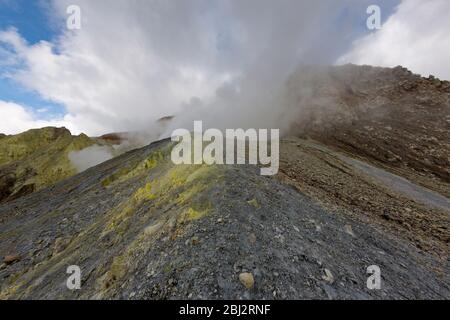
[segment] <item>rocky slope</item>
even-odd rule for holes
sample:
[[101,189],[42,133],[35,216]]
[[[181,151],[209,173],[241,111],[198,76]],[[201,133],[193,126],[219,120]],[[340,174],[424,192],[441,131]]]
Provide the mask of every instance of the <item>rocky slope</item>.
[[[448,263],[431,253],[420,250],[407,240],[392,233],[384,232],[349,215],[326,209],[289,186],[269,177],[260,176],[257,168],[250,166],[174,166],[168,158],[171,144],[164,141],[123,155],[64,181],[49,189],[40,191],[19,200],[7,203],[0,207],[0,255],[18,257],[13,263],[3,263],[0,273],[2,298],[132,298],[136,299],[189,298],[446,298],[450,291]],[[383,273],[383,290],[369,290],[366,286],[366,267],[373,264],[380,265]],[[68,265],[79,265],[82,271],[82,290],[70,291],[65,286]],[[239,275],[246,272],[253,274],[254,286],[249,290],[239,281]]]
[[[280,143],[280,173],[274,177],[260,176],[258,167],[242,165],[230,166],[173,165],[169,157],[173,144],[166,140],[131,151],[37,192],[0,204],[0,299],[303,299],[450,299],[450,211],[448,171],[449,134],[445,130],[449,111],[448,83],[416,76],[403,69],[392,69],[346,66],[292,76],[289,89],[299,121]],[[73,291],[66,288],[67,268],[70,264],[80,266],[82,278],[81,289]],[[381,268],[382,283],[380,291],[367,289],[367,268],[371,264]]]
[[423,78],[402,67],[391,68],[381,68],[366,66],[347,65],[339,67],[301,69],[291,77],[288,87],[288,96],[301,106],[296,114],[297,120],[290,133],[305,135],[342,150],[415,181],[421,185],[450,197],[450,151],[450,82],[431,77]]

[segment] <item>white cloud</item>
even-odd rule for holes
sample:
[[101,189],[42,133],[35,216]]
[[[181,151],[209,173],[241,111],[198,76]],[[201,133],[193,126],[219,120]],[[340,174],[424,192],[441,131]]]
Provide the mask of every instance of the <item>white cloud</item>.
[[[194,118],[206,120],[209,125],[217,127],[277,127],[275,120],[284,112],[276,100],[279,88],[292,70],[300,63],[333,63],[340,49],[340,41],[346,33],[346,25],[336,25],[343,10],[351,16],[363,16],[369,0],[347,0],[343,2],[332,0],[315,1],[281,0],[212,1],[208,0],[173,1],[77,0],[82,16],[82,29],[75,31],[65,31],[60,38],[51,43],[43,41],[30,46],[15,29],[0,32],[0,39],[10,63],[14,62],[18,70],[8,76],[26,88],[37,92],[44,98],[64,105],[68,113],[62,120],[73,133],[84,132],[93,136],[109,132],[151,129],[156,119],[177,113],[175,126],[187,126]],[[70,0],[54,0],[54,16],[59,17],[61,28],[65,28],[66,7],[74,2]]]
[[[27,44],[14,29],[0,34],[0,41],[12,47],[11,55],[22,64],[20,71],[11,75],[13,79],[47,99],[63,104],[71,115],[65,118],[72,132],[75,127],[89,134],[148,128],[158,118],[180,112],[189,116],[200,104],[216,111],[211,113],[210,118],[215,121],[231,121],[239,125],[239,117],[233,112],[240,112],[248,121],[261,116],[245,109],[267,103],[267,96],[295,65],[307,54],[310,59],[329,52],[334,46],[327,42],[335,37],[339,30],[329,22],[340,6],[329,0],[312,3],[308,1],[286,0],[275,3],[270,0],[246,1],[213,1],[205,0],[179,1],[97,1],[81,0],[76,2],[82,9],[82,30],[66,33],[55,43],[41,42],[34,45]],[[66,17],[66,9],[71,0],[54,1],[56,14],[61,18]],[[324,44],[316,43],[319,28],[329,32],[329,39],[324,39]],[[215,101],[217,89],[220,94],[220,102]]]
[[396,11],[382,26],[380,30],[354,42],[353,49],[338,60],[338,64],[351,62],[357,64],[366,64],[391,67],[401,65],[410,69],[414,72],[427,76],[431,74],[446,79],[450,79],[450,66],[449,62],[450,48],[450,20],[448,16],[450,9],[450,0],[402,0]]
[[0,133],[9,134],[16,134],[27,130],[33,128],[37,128],[49,126],[55,126],[60,127],[65,125],[64,120],[46,121],[40,120],[36,120],[32,113],[24,107],[17,104],[0,100],[0,119],[3,119],[0,123]]
[[[54,43],[43,41],[33,45],[27,44],[17,31],[12,29],[0,33],[0,43],[6,44],[9,51],[9,61],[18,61],[19,71],[8,75],[14,80],[29,89],[37,92],[44,98],[64,105],[75,122],[67,124],[73,132],[77,126],[83,131],[93,135],[114,131],[142,129],[152,125],[157,119],[177,112],[183,102],[188,102],[193,96],[208,100],[223,82],[232,78],[232,68],[222,68],[216,58],[215,29],[211,27],[214,22],[208,14],[202,14],[199,7],[207,2],[197,1],[188,4],[144,1],[133,3],[126,1],[79,1],[78,5],[82,8],[83,28],[76,32],[66,31],[59,40]],[[65,8],[70,1],[55,1],[55,9],[61,18],[66,17]]]
[[85,128],[94,127],[105,130],[108,128],[100,124],[102,123],[92,122],[89,117],[83,117],[83,115],[76,115],[68,114],[63,117],[46,120],[39,119],[39,110],[34,111],[34,109],[29,107],[23,106],[16,103],[0,100],[0,119],[3,119],[0,123],[0,133],[9,134],[16,134],[30,129],[50,126],[57,127],[67,127],[74,134],[78,134],[83,133]]

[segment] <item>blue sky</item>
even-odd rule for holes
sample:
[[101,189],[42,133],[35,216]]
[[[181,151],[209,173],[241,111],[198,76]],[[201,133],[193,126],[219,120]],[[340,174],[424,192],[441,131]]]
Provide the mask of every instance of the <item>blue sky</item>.
[[20,33],[28,42],[32,44],[42,40],[52,41],[57,34],[57,28],[53,27],[49,22],[48,9],[50,4],[46,1],[40,0],[0,0],[0,29],[5,29],[12,26],[18,29]]
[[[42,0],[0,0],[0,30],[5,30],[12,27],[18,30],[19,34],[31,45],[41,41],[54,41],[59,34],[58,30],[52,22],[49,12],[50,2]],[[58,117],[62,117],[66,112],[64,106],[48,100],[43,100],[39,93],[27,89],[7,77],[1,75],[8,71],[8,69],[0,65],[0,100],[17,103],[32,108],[35,112],[37,118],[46,120]]]

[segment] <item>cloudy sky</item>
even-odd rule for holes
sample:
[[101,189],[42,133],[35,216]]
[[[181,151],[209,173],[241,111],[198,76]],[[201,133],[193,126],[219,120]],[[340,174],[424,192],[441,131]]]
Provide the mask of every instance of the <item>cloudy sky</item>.
[[[352,63],[385,66],[404,65],[416,73],[450,79],[450,19],[446,16],[450,10],[450,0],[341,0],[302,1],[298,0],[188,0],[184,1],[154,0],[0,0],[0,132],[11,134],[32,128],[50,125],[67,127],[74,133],[84,132],[93,136],[111,132],[149,129],[158,118],[171,115],[194,114],[200,110],[210,110],[210,117],[236,121],[239,113],[255,113],[255,109],[246,109],[245,105],[263,105],[270,101],[270,95],[299,64],[333,64]],[[381,8],[382,27],[378,31],[366,28],[367,7],[374,4]],[[76,4],[81,10],[81,30],[67,30],[67,6]]]

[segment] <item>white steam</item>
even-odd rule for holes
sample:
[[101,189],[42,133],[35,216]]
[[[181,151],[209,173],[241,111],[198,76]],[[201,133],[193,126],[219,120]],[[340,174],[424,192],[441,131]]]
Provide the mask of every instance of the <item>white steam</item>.
[[113,158],[113,154],[110,148],[106,146],[93,145],[93,146],[88,147],[79,151],[73,151],[68,154],[69,158],[73,166],[80,172],[84,171],[89,168],[95,166],[112,158]]

